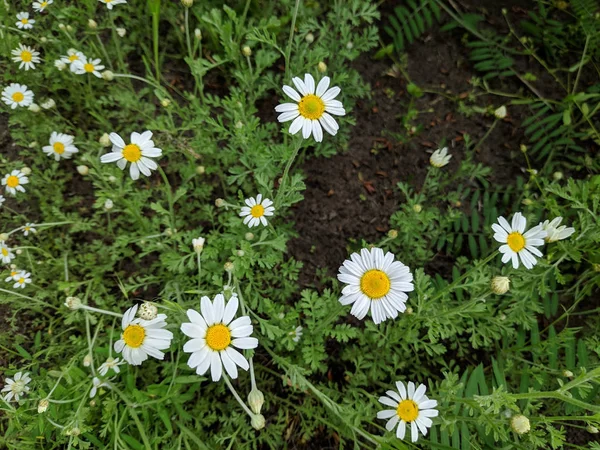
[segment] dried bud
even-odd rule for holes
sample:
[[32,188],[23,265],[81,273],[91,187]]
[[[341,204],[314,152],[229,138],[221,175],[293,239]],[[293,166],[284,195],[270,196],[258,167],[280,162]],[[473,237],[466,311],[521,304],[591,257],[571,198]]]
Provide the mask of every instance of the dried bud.
[[156,306],[153,304],[149,302],[144,302],[139,308],[137,313],[140,318],[146,320],[152,320],[157,317],[158,310]]
[[246,57],[250,57],[252,55],[252,51],[250,47],[248,46],[244,46],[242,49],[242,54]]
[[43,413],[47,410],[49,406],[49,401],[46,399],[42,399],[38,404],[38,408],[37,410],[39,414]]
[[77,171],[80,175],[84,176],[89,174],[89,167],[85,165],[80,165],[76,167]]
[[109,135],[106,133],[105,133],[100,137],[99,142],[103,147],[107,147],[111,145],[111,143]]
[[[80,308],[82,304],[81,300],[77,297],[67,297],[65,303],[63,304],[69,308],[69,309],[76,310]],[[85,366],[85,361],[84,364]]]
[[500,295],[504,294],[509,291],[510,285],[510,278],[502,276],[497,276],[492,279],[491,284],[491,290],[496,294]]
[[248,404],[253,413],[259,415],[264,401],[264,396],[262,392],[255,387],[249,392],[248,398]]
[[259,414],[255,415],[253,415],[251,419],[251,423],[252,427],[256,430],[261,430],[265,425],[265,419],[263,415]]
[[526,416],[522,415],[515,415],[511,420],[511,429],[518,434],[524,434],[529,432],[531,427],[530,426],[530,421]]

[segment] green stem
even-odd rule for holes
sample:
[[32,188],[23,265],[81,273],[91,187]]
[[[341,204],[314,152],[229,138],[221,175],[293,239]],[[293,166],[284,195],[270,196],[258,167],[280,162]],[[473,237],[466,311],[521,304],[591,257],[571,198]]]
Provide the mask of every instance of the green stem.
[[245,403],[241,398],[233,386],[227,375],[223,372],[223,378],[229,389],[239,403],[250,418],[253,418],[255,415],[248,407]]
[[301,147],[302,141],[301,139],[298,139],[294,150],[286,165],[278,191],[274,201],[275,207],[278,208],[279,206],[279,200],[283,194],[284,190],[284,187],[286,184],[289,172],[293,163],[296,158]]
[[293,14],[292,19],[289,37],[288,44],[286,49],[285,58],[285,76],[287,81],[289,78],[289,74],[290,58],[294,32],[300,1],[301,0],[295,0],[295,6]]
[[175,232],[176,226],[174,210],[174,206],[172,189],[165,172],[159,164],[158,169],[165,184],[168,203],[169,205],[170,220],[171,228],[172,232]]

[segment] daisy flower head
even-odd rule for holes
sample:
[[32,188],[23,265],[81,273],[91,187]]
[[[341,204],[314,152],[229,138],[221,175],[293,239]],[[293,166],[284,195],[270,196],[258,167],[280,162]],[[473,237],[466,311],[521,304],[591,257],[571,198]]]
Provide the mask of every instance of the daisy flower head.
[[15,255],[10,248],[6,245],[5,241],[0,241],[0,261],[5,264],[9,264],[15,257]]
[[17,191],[25,192],[23,185],[28,183],[29,181],[28,177],[20,170],[13,170],[10,174],[6,174],[1,180],[1,184],[6,187],[6,191],[15,196]]
[[101,70],[102,70],[106,67],[101,64],[101,59],[89,59],[84,56],[72,62],[70,66],[70,70],[74,73],[78,75],[86,74],[90,73],[98,78],[102,78]]
[[323,138],[323,129],[332,135],[336,135],[339,127],[336,121],[331,115],[345,116],[345,110],[341,102],[334,99],[342,90],[336,86],[329,89],[330,78],[326,76],[322,78],[316,87],[314,78],[309,74],[305,74],[304,81],[297,77],[292,79],[296,89],[286,85],[282,86],[284,93],[297,103],[282,103],[275,108],[276,112],[281,113],[278,117],[279,122],[293,121],[288,131],[293,135],[302,130],[303,139],[308,139],[312,134],[316,142],[321,142]]
[[362,249],[360,253],[354,253],[343,264],[339,269],[338,280],[347,284],[342,291],[342,296],[339,300],[342,305],[354,304],[350,313],[359,319],[364,319],[370,310],[374,323],[378,324],[389,318],[394,319],[398,316],[398,312],[404,312],[406,308],[407,292],[414,291],[413,277],[408,267],[399,261],[395,261],[394,255],[388,251],[384,256],[383,250],[379,248]]
[[106,387],[110,388],[110,385],[106,382],[101,381],[98,377],[93,377],[92,383],[92,387],[90,391],[89,398],[94,398],[97,393],[98,388]]
[[229,376],[235,380],[238,376],[238,366],[247,371],[249,367],[249,363],[242,354],[233,348],[244,349],[255,349],[258,345],[258,340],[251,336],[253,329],[249,316],[243,316],[233,320],[237,312],[239,304],[238,297],[234,293],[226,305],[223,294],[218,294],[212,303],[207,295],[201,298],[201,313],[191,309],[186,310],[190,322],[181,324],[181,331],[187,336],[192,337],[183,347],[184,352],[191,353],[188,363],[189,368],[195,368],[198,375],[202,375],[210,369],[213,382],[221,380],[223,367]]
[[78,148],[73,145],[74,136],[62,133],[52,132],[49,141],[49,145],[43,147],[42,149],[44,153],[50,156],[53,156],[56,161],[63,159],[70,159],[74,153],[79,152]]
[[[60,61],[66,65],[70,65],[76,61],[82,61],[86,58],[84,54],[80,51],[79,51],[72,48],[67,50],[67,56],[61,56]],[[56,60],[55,65],[58,69],[63,71],[64,67],[58,65]]]
[[32,91],[27,89],[29,88],[25,85],[23,85],[16,83],[12,83],[2,91],[2,101],[13,109],[17,109],[17,106],[28,107],[33,103],[34,95]]
[[167,325],[165,321],[167,316],[164,314],[160,314],[154,319],[149,321],[139,318],[135,318],[138,307],[138,304],[127,310],[124,314],[122,320],[122,326],[123,332],[120,339],[114,343],[114,350],[118,353],[122,353],[123,359],[132,365],[139,365],[143,362],[148,359],[148,355],[160,360],[164,359],[164,354],[161,350],[169,349],[173,335],[171,331],[164,329]]
[[5,280],[5,282],[12,282],[17,279],[16,278],[22,271],[13,266],[15,268],[11,268],[11,270],[10,274]]
[[400,439],[405,438],[407,424],[410,424],[410,433],[412,442],[416,442],[419,436],[419,432],[425,436],[428,430],[432,425],[431,417],[437,417],[439,412],[434,408],[438,405],[436,400],[430,400],[425,394],[426,390],[426,386],[422,384],[416,385],[412,382],[408,382],[406,387],[402,382],[398,381],[396,385],[398,392],[392,390],[388,390],[385,396],[379,397],[379,402],[395,409],[388,409],[377,412],[377,419],[389,419],[386,424],[386,429],[391,432],[397,424],[396,436]]
[[13,288],[17,289],[18,288],[25,288],[26,285],[32,282],[31,278],[31,274],[29,272],[21,271],[16,275],[12,277],[15,282]]
[[37,230],[35,228],[36,225],[32,223],[26,223],[23,227],[24,236],[28,236],[30,232],[31,233],[36,234],[37,232]]
[[53,3],[53,0],[45,0],[41,1],[37,1],[33,2],[32,6],[34,10],[39,12],[43,12],[47,6]]
[[101,376],[105,376],[108,372],[108,371],[112,369],[115,373],[120,373],[120,370],[119,365],[126,363],[119,358],[115,358],[109,357],[99,368],[98,370]]
[[291,336],[292,336],[292,340],[295,342],[299,342],[302,336],[303,332],[303,327],[301,326],[299,326],[295,328],[295,330],[289,332],[288,334]]
[[453,155],[447,153],[449,148],[445,147],[434,151],[430,158],[430,163],[432,167],[440,168],[448,164]]
[[19,68],[20,69],[24,68],[26,71],[30,69],[35,69],[35,64],[39,64],[41,61],[39,57],[40,53],[36,51],[31,47],[20,44],[17,48],[11,51],[13,56],[12,60],[15,62],[20,63]]
[[33,24],[35,23],[35,20],[31,19],[29,19],[29,13],[27,12],[19,12],[16,16],[17,20],[16,24],[17,28],[22,29],[29,29],[33,28]]
[[31,389],[27,385],[31,380],[28,371],[24,373],[20,371],[15,374],[13,379],[9,378],[5,378],[5,385],[1,392],[8,392],[4,397],[5,401],[9,402],[13,399],[18,402],[23,395]]
[[130,139],[130,143],[126,144],[124,140],[116,133],[112,133],[108,136],[113,145],[112,152],[101,156],[101,163],[107,163],[116,162],[121,171],[125,169],[127,162],[131,163],[130,170],[130,175],[133,180],[138,180],[140,172],[146,176],[150,176],[152,170],[159,168],[154,160],[150,159],[162,156],[162,150],[154,146],[154,142],[151,139],[152,135],[152,131],[146,131],[140,134],[136,132],[131,133]]
[[567,227],[564,225],[560,225],[562,221],[562,217],[558,216],[551,221],[546,220],[541,224],[543,229],[546,231],[547,235],[545,239],[546,243],[551,243],[568,238],[575,232],[575,229],[571,227]]
[[244,217],[243,223],[247,225],[251,228],[257,226],[261,223],[266,227],[268,223],[266,217],[273,215],[275,209],[272,205],[274,204],[269,198],[262,199],[262,194],[258,194],[256,198],[251,197],[245,200],[246,206],[241,207],[240,217]]
[[525,232],[526,224],[526,220],[520,212],[516,212],[513,216],[511,225],[504,217],[498,217],[498,224],[493,224],[492,228],[495,233],[493,238],[504,245],[499,246],[499,251],[503,254],[502,261],[504,263],[511,261],[514,269],[519,268],[519,259],[524,266],[529,269],[536,265],[537,261],[534,256],[540,257],[544,256],[536,247],[543,245],[547,233],[540,224]]
[[106,4],[107,8],[111,11],[114,5],[122,4],[126,4],[127,2],[127,0],[97,0],[100,1],[102,3]]

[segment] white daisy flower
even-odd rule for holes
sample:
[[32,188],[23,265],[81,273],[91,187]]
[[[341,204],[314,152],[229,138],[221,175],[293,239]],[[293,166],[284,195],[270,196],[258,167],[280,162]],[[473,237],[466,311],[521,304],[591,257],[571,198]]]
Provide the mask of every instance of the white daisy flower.
[[429,399],[425,394],[426,390],[426,386],[422,384],[416,385],[412,382],[408,382],[407,389],[402,382],[398,381],[396,385],[398,392],[391,390],[386,391],[387,395],[379,398],[379,402],[395,409],[386,409],[377,413],[377,419],[389,419],[386,424],[386,429],[391,432],[397,424],[396,436],[400,439],[404,439],[406,432],[406,426],[410,423],[410,433],[412,442],[417,442],[419,435],[419,430],[424,437],[432,425],[431,417],[437,417],[439,413],[437,409],[433,409],[437,406],[437,401]]
[[125,361],[120,360],[120,358],[116,358],[109,357],[99,368],[98,370],[101,376],[105,376],[108,372],[108,371],[112,369],[115,373],[120,373],[120,370],[119,365],[125,364]]
[[338,280],[347,284],[342,291],[342,296],[339,300],[342,305],[354,304],[350,313],[359,319],[364,319],[370,310],[374,323],[378,324],[389,318],[395,319],[399,312],[403,312],[407,309],[405,303],[408,298],[406,292],[414,291],[413,277],[408,267],[399,261],[394,261],[394,255],[388,251],[385,255],[381,248],[374,248],[370,250],[362,249],[360,254],[354,253],[350,256],[350,260],[346,260],[339,269]]
[[206,296],[201,298],[201,314],[191,309],[187,309],[187,315],[191,322],[181,324],[181,331],[192,339],[185,343],[183,350],[191,355],[188,361],[189,368],[196,368],[197,375],[202,375],[207,372],[210,366],[212,381],[220,381],[223,367],[232,380],[238,377],[238,366],[247,371],[249,368],[249,364],[242,354],[233,348],[246,349],[255,349],[258,345],[258,339],[249,336],[254,332],[249,316],[243,316],[233,320],[237,312],[239,301],[235,293],[226,305],[222,293],[215,296],[214,303]]
[[37,230],[35,228],[36,225],[32,223],[26,223],[24,227],[23,228],[24,236],[28,236],[30,232],[31,233],[36,234],[37,232]]
[[545,240],[548,243],[556,242],[556,241],[565,239],[571,236],[575,232],[575,228],[569,227],[567,228],[565,225],[559,226],[562,221],[562,217],[559,216],[550,221],[547,220],[541,223],[542,227],[547,233]]
[[1,195],[0,196],[0,208],[5,201],[5,197]]
[[30,69],[35,69],[35,64],[38,64],[42,61],[39,57],[40,53],[36,51],[31,47],[20,44],[17,48],[11,51],[13,56],[12,61],[20,63],[19,68],[20,69],[24,68],[26,71]]
[[26,85],[22,85],[17,83],[12,83],[2,91],[2,100],[13,109],[17,108],[17,106],[27,107],[33,103],[34,95],[32,91],[28,89]]
[[140,172],[146,176],[150,176],[152,170],[156,170],[158,167],[155,161],[149,158],[161,157],[162,153],[161,149],[154,147],[154,143],[151,139],[152,135],[152,131],[146,131],[141,134],[135,132],[131,133],[130,139],[130,143],[126,144],[124,140],[116,133],[110,133],[110,139],[113,145],[112,152],[101,156],[101,162],[106,163],[116,162],[121,171],[125,169],[127,162],[131,162],[130,171],[130,175],[133,180],[138,180]]
[[31,19],[29,19],[29,13],[27,12],[21,12],[16,15],[18,21],[16,22],[16,26],[20,29],[29,29],[33,28],[33,24],[35,23],[35,20]]
[[430,158],[430,163],[433,167],[440,168],[448,164],[453,155],[447,153],[449,148],[445,147],[434,151]]
[[511,259],[513,268],[517,269],[519,266],[519,257],[523,264],[527,269],[531,269],[538,262],[534,256],[540,257],[544,256],[536,247],[543,245],[547,233],[540,224],[525,232],[526,224],[526,220],[519,211],[513,215],[511,224],[503,217],[498,217],[498,224],[493,224],[492,228],[495,232],[494,239],[504,245],[499,246],[499,251],[503,254],[501,262],[506,263]]
[[49,5],[53,3],[53,0],[44,0],[42,1],[35,1],[32,5],[32,6],[35,11],[41,12]]
[[92,383],[92,387],[90,391],[89,398],[94,398],[99,388],[106,387],[110,388],[110,385],[106,382],[101,381],[98,377],[93,377]]
[[298,91],[284,84],[283,89],[284,93],[297,103],[284,103],[277,106],[275,110],[280,113],[278,117],[279,122],[293,121],[289,129],[290,134],[297,134],[301,129],[304,140],[312,134],[316,142],[321,142],[323,138],[323,129],[332,135],[336,135],[339,127],[336,121],[331,115],[345,116],[345,111],[341,102],[335,99],[342,89],[336,86],[329,89],[330,78],[326,76],[320,81],[315,90],[315,81],[311,74],[305,74],[304,82],[296,76],[292,80]]
[[74,73],[78,75],[86,74],[87,73],[91,73],[98,78],[102,78],[101,70],[102,70],[106,67],[101,64],[101,59],[89,59],[83,55],[83,57],[72,62],[70,66],[70,70]]
[[122,4],[126,4],[127,2],[127,0],[97,0],[100,1],[102,3],[106,4],[107,8],[111,11],[114,5]]
[[173,336],[172,332],[165,329],[166,325],[165,320],[167,316],[164,314],[159,314],[155,319],[148,321],[135,317],[139,305],[135,305],[127,310],[123,316],[122,323],[123,332],[120,339],[114,343],[114,350],[118,353],[122,353],[123,358],[130,364],[135,365],[140,365],[144,361],[148,359],[148,355],[160,360],[164,359],[164,354],[161,350],[169,349]]
[[43,147],[42,149],[44,153],[50,156],[53,156],[56,161],[63,159],[70,159],[73,154],[79,152],[78,148],[73,145],[74,136],[62,133],[52,132],[49,141],[49,145]]
[[15,255],[10,248],[6,245],[5,241],[0,241],[0,261],[1,261],[5,264],[9,264],[15,257]]
[[13,170],[10,174],[6,174],[1,180],[1,184],[6,187],[6,191],[12,194],[12,195],[16,195],[16,191],[25,192],[23,185],[28,183],[29,181],[28,177],[24,175],[21,170]]
[[197,238],[196,240],[196,238],[192,239],[192,245],[195,252],[199,254],[203,251],[203,249],[205,242],[205,238],[201,237]]
[[[18,276],[22,271],[15,268],[12,268],[10,274],[5,280],[5,282],[12,282],[17,279]],[[1,246],[0,248],[0,253],[1,251]]]
[[272,216],[274,212],[273,202],[270,199],[266,198],[262,201],[262,194],[258,194],[256,198],[249,198],[245,200],[246,206],[241,207],[240,217],[245,217],[243,223],[248,225],[250,228],[257,226],[261,223],[265,226],[268,224],[266,216]]
[[18,274],[13,277],[13,280],[16,281],[13,286],[13,288],[25,288],[26,285],[32,282],[31,278],[31,274],[29,272],[21,271]]
[[291,336],[293,336],[292,339],[295,342],[299,342],[303,333],[303,327],[301,326],[297,326],[296,329],[288,333]]
[[32,380],[29,376],[29,372],[22,373],[24,372],[19,371],[14,375],[14,379],[6,378],[5,381],[5,385],[1,392],[8,392],[4,397],[5,401],[9,402],[14,398],[18,402],[23,395],[31,389],[27,385]]
[[[84,54],[80,51],[79,51],[72,48],[67,51],[67,56],[61,56],[60,61],[65,64],[70,66],[73,62],[78,61],[82,61],[86,58]],[[54,65],[60,69],[58,70],[62,70],[66,67],[57,65],[58,61],[56,61]]]

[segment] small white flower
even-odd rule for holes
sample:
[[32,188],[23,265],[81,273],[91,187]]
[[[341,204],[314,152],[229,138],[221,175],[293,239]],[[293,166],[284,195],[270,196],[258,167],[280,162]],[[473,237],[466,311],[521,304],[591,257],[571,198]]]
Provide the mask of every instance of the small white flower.
[[19,29],[29,29],[33,28],[33,24],[35,23],[35,20],[31,19],[29,19],[29,13],[27,12],[21,12],[16,15],[17,20],[16,25]]
[[106,4],[107,8],[111,11],[114,5],[122,4],[126,4],[127,2],[127,0],[97,0],[100,1],[102,3]]
[[407,292],[414,291],[413,277],[408,267],[399,261],[395,261],[394,255],[388,251],[384,256],[383,250],[379,248],[362,249],[360,254],[354,253],[341,266],[337,277],[340,282],[348,284],[342,289],[342,296],[339,300],[342,305],[353,304],[351,314],[360,319],[364,319],[370,310],[374,323],[378,324],[389,318],[394,319],[398,317],[398,312],[406,311]]
[[285,94],[297,103],[282,103],[275,108],[276,112],[281,113],[278,117],[279,122],[293,121],[288,131],[293,135],[302,130],[303,139],[308,139],[312,134],[316,142],[321,142],[323,138],[323,129],[332,135],[336,135],[339,127],[336,121],[331,115],[345,116],[345,110],[342,103],[335,99],[342,90],[336,86],[329,89],[330,77],[323,77],[315,88],[315,81],[311,74],[305,74],[304,81],[297,77],[291,79],[298,90],[284,84],[283,89]]
[[74,136],[62,133],[60,133],[53,131],[49,140],[49,145],[42,147],[43,152],[49,156],[53,156],[56,161],[60,161],[62,159],[70,159],[72,155],[78,152],[78,148],[73,145]]
[[213,302],[206,296],[201,298],[201,313],[188,308],[187,313],[190,323],[183,323],[180,330],[192,339],[185,343],[183,348],[184,352],[191,353],[188,363],[189,368],[195,368],[198,375],[202,375],[210,369],[212,381],[220,381],[223,368],[232,379],[236,379],[238,375],[237,365],[247,372],[249,364],[245,357],[232,347],[243,349],[255,349],[258,345],[258,340],[251,336],[253,329],[249,316],[243,316],[233,320],[237,312],[239,304],[238,297],[234,294],[226,305],[223,294],[217,294]]
[[135,305],[127,310],[123,316],[122,323],[123,332],[120,339],[114,343],[114,350],[118,353],[122,353],[123,358],[131,365],[141,365],[144,361],[148,359],[148,355],[160,360],[164,359],[164,354],[161,350],[169,349],[173,336],[172,332],[165,329],[167,324],[164,320],[168,317],[164,314],[159,314],[155,319],[148,321],[135,317],[139,305]]
[[99,378],[95,377],[93,377],[92,383],[92,387],[90,391],[89,398],[94,398],[99,388],[106,387],[110,388],[110,385],[106,382],[102,382]]
[[121,171],[125,169],[127,162],[131,162],[130,171],[130,175],[133,180],[138,180],[140,172],[146,176],[150,176],[152,170],[159,168],[154,160],[150,159],[162,156],[162,150],[154,146],[154,142],[151,139],[152,135],[152,131],[146,131],[141,134],[135,132],[131,133],[130,139],[130,143],[126,144],[124,140],[116,133],[110,133],[110,139],[113,145],[112,152],[101,156],[101,163],[107,163],[116,162]]
[[29,372],[22,373],[24,372],[19,371],[14,375],[14,379],[6,378],[5,381],[5,385],[1,392],[8,392],[4,397],[5,401],[9,402],[13,399],[18,402],[23,395],[31,389],[27,385],[32,380],[29,376]]
[[13,109],[17,108],[17,106],[28,107],[33,103],[34,95],[32,91],[27,89],[29,88],[25,85],[23,85],[16,83],[12,83],[2,91],[2,100]]
[[[72,48],[67,51],[67,56],[62,56],[60,60],[62,62],[66,65],[70,65],[76,61],[82,61],[87,58],[86,57],[82,52]],[[64,68],[59,67],[59,70],[63,70]],[[57,65],[56,61],[54,65]]]
[[108,372],[108,371],[112,369],[115,373],[120,373],[120,370],[119,365],[125,364],[125,361],[123,361],[119,358],[114,359],[116,358],[109,357],[99,368],[98,370],[101,376],[105,376]]
[[31,274],[29,272],[21,271],[12,279],[16,281],[15,284],[14,282],[13,288],[25,288],[26,285],[32,282],[31,278]]
[[1,261],[5,264],[9,264],[15,257],[15,255],[10,248],[6,245],[5,241],[0,241],[0,261]]
[[567,228],[565,225],[559,226],[562,221],[562,217],[559,216],[550,221],[547,220],[542,223],[542,227],[547,233],[545,240],[547,243],[551,243],[568,238],[575,232],[575,229],[571,227]]
[[116,28],[116,33],[117,31],[118,36],[123,37],[126,35],[126,29],[124,28]]
[[29,233],[37,233],[37,231],[35,228],[36,225],[32,223],[26,223],[24,227],[23,228],[24,235],[28,237]]
[[104,209],[107,211],[111,210],[114,206],[114,204],[112,200],[111,199],[107,199],[104,204]]
[[268,223],[266,217],[272,216],[275,210],[273,203],[270,199],[266,198],[262,201],[262,194],[258,194],[256,198],[249,198],[245,200],[246,206],[241,207],[240,217],[245,217],[243,223],[248,225],[250,228],[257,226],[261,223],[266,227]]
[[447,153],[448,149],[449,148],[445,147],[434,151],[430,158],[430,163],[433,167],[440,168],[448,164],[453,155]]
[[296,329],[288,333],[291,336],[293,336],[292,339],[295,342],[299,342],[303,333],[303,327],[301,326],[297,326]]
[[416,385],[409,381],[406,388],[402,382],[398,381],[396,385],[398,392],[392,390],[388,390],[385,396],[379,397],[379,402],[395,409],[388,409],[377,412],[377,419],[389,419],[386,424],[386,429],[391,432],[397,424],[396,436],[399,440],[405,438],[407,424],[410,424],[410,433],[412,442],[417,442],[420,433],[426,436],[433,423],[431,417],[437,417],[439,413],[435,408],[437,405],[437,400],[430,400],[425,394],[426,390],[426,386],[422,384]]
[[24,192],[26,191],[22,185],[29,183],[28,177],[24,175],[22,171],[18,170],[13,170],[10,174],[6,174],[1,180],[1,184],[6,187],[6,191],[15,196],[17,191]]
[[495,232],[494,239],[502,244],[498,250],[503,254],[501,262],[506,263],[512,259],[513,268],[517,269],[519,266],[519,257],[523,265],[529,270],[538,263],[534,256],[543,257],[542,253],[536,247],[544,245],[544,239],[547,235],[546,231],[542,229],[542,223],[525,232],[526,224],[526,220],[519,211],[513,216],[511,225],[504,217],[498,217],[498,224],[493,224],[492,228]]
[[49,5],[53,3],[53,0],[45,0],[41,1],[35,1],[32,6],[35,11],[41,12]]
[[101,64],[101,59],[89,59],[84,56],[83,57],[72,62],[70,68],[71,72],[79,75],[91,73],[98,78],[102,78],[101,70],[105,68],[105,66]]
[[194,239],[192,240],[193,248],[196,253],[201,253],[203,249],[205,243],[205,239],[202,237],[198,237],[200,238]]
[[11,53],[13,56],[12,61],[20,63],[19,68],[20,69],[24,68],[26,71],[30,69],[35,69],[35,64],[38,64],[42,61],[39,57],[40,53],[36,51],[31,47],[20,44],[17,48],[11,51]]
[[42,103],[41,102],[41,106],[42,108],[47,110],[52,108],[56,106],[56,102],[52,99],[49,99]]
[[[18,276],[22,271],[17,269],[18,268],[14,267],[11,270],[10,274],[5,280],[5,282],[11,282],[11,283],[16,280]],[[13,266],[15,265],[11,265],[11,267]]]

